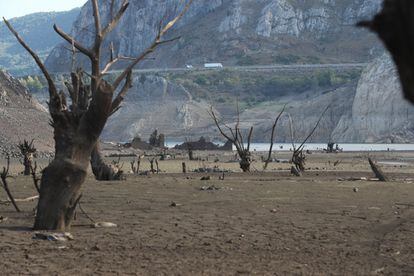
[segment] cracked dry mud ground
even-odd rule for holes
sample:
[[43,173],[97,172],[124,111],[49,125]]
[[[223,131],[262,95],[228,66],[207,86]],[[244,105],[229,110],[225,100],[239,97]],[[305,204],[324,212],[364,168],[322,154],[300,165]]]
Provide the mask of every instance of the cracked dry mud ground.
[[[85,184],[82,202],[83,209],[97,221],[109,221],[117,224],[118,228],[91,228],[88,219],[79,211],[71,232],[74,236],[74,241],[58,242],[33,240],[31,230],[35,202],[20,203],[23,213],[17,214],[10,205],[0,205],[0,216],[8,217],[7,221],[0,223],[0,270],[2,275],[235,275],[239,274],[256,275],[413,275],[414,268],[414,186],[409,179],[414,175],[392,172],[393,182],[349,181],[339,182],[338,178],[371,175],[366,171],[344,171],[307,172],[303,178],[292,177],[286,171],[248,174],[236,173],[227,174],[224,181],[219,180],[219,174],[211,174],[211,181],[200,181],[202,174],[164,174],[149,176],[129,176],[127,181],[99,183],[89,177]],[[30,178],[19,176],[10,184],[17,199],[35,194]],[[204,192],[201,187],[212,185],[221,189]],[[358,192],[354,192],[354,187],[358,187]],[[170,206],[173,201],[177,206]]]

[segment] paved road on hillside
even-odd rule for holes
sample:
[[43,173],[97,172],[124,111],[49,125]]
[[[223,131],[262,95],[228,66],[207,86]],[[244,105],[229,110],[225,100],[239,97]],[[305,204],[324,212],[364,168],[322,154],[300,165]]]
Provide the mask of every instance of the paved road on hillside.
[[[222,68],[211,68],[195,67],[190,69],[186,68],[164,68],[142,69],[135,69],[134,72],[137,73],[155,73],[166,72],[164,73],[173,72],[182,72],[205,71],[223,70],[246,71],[289,71],[306,70],[329,69],[341,70],[354,69],[362,69],[366,67],[369,63],[343,63],[339,64],[312,64],[290,65],[272,65],[250,66],[225,66]],[[117,73],[121,70],[113,70],[115,71],[110,71],[110,73]]]

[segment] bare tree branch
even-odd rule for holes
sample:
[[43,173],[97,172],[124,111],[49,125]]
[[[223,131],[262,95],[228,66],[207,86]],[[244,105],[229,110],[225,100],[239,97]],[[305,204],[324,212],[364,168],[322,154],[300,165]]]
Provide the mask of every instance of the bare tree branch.
[[328,105],[323,112],[319,118],[317,122],[312,130],[309,134],[297,149],[298,151],[302,149],[302,148],[308,140],[314,133],[319,125],[323,117],[327,111],[330,107],[330,105]]
[[[234,143],[235,143],[235,139],[230,138],[222,129],[219,122],[217,117],[213,110],[213,107],[210,107],[209,115],[211,116],[215,123],[219,131],[222,135],[223,136],[228,140]],[[235,138],[234,136],[233,134],[233,138]]]
[[273,150],[274,140],[275,133],[277,124],[279,120],[284,112],[287,105],[285,104],[282,109],[281,111],[276,118],[272,127],[271,137],[270,141],[270,145],[267,159],[266,159],[264,167],[264,169],[265,171],[267,167],[269,162],[271,161],[271,155]]
[[132,86],[132,71],[130,71],[125,80],[124,86],[115,98],[112,103],[112,113],[117,110],[124,99],[128,91]]
[[55,24],[53,27],[56,32],[57,33],[64,39],[69,43],[73,45],[82,53],[89,57],[89,58],[93,58],[94,56],[93,52],[81,44],[77,41],[71,36],[66,33]]
[[7,163],[6,167],[3,167],[3,170],[1,174],[0,173],[0,177],[2,181],[4,190],[5,190],[10,200],[17,212],[20,212],[20,210],[10,190],[7,182],[7,178],[9,178],[10,157],[11,156],[7,155]]
[[[128,0],[124,0],[121,6],[121,7],[117,13],[113,18],[112,15],[112,11],[111,14],[111,18],[112,16],[110,23],[103,29],[102,34],[103,37],[107,37],[105,36],[112,31],[118,23],[127,9],[129,5],[129,1]],[[111,5],[111,11],[113,8],[113,1]]]
[[49,73],[41,60],[38,56],[25,42],[21,37],[14,29],[8,21],[3,16],[3,19],[8,28],[16,38],[18,41],[26,50],[33,58],[45,77],[48,83],[50,100],[54,102],[56,102],[59,98],[58,94],[57,89]]
[[93,12],[94,21],[95,27],[95,47],[100,47],[103,37],[101,27],[101,23],[99,10],[97,0],[92,0]]

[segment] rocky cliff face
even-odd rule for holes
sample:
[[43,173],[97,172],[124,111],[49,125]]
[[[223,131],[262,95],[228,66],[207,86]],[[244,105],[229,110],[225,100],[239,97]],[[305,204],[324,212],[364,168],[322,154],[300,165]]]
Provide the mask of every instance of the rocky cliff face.
[[369,18],[379,10],[382,0],[366,0],[342,1],[344,0],[307,1],[271,0],[264,8],[263,7],[256,30],[258,34],[268,37],[282,35],[290,35],[298,37],[307,32],[322,37],[330,35],[334,32],[343,29],[347,25],[353,25],[359,20]]
[[205,101],[198,102],[193,100],[191,93],[185,89],[182,85],[172,82],[162,77],[151,75],[143,75],[134,77],[134,86],[129,92],[121,109],[111,117],[102,135],[102,139],[109,140],[128,141],[137,136],[147,138],[156,128],[163,133],[168,134],[168,137],[178,137],[182,138],[198,130],[211,124],[207,112],[208,105]]
[[[382,0],[264,0],[195,0],[191,10],[173,30],[170,36],[181,35],[181,39],[174,44],[160,48],[154,55],[155,59],[143,63],[142,67],[181,67],[187,64],[199,65],[209,61],[222,61],[226,65],[249,65],[253,64],[294,63],[354,62],[369,61],[381,55],[383,51],[375,36],[354,27],[356,22],[370,17],[379,10]],[[262,98],[260,103],[248,103],[241,114],[242,124],[245,128],[253,124],[256,128],[255,141],[266,141],[271,123],[283,104],[288,103],[288,112],[293,118],[296,138],[300,140],[309,132],[326,106],[331,105],[312,141],[360,142],[414,142],[414,133],[412,124],[414,111],[402,98],[397,76],[391,60],[383,55],[365,69],[359,81],[352,80],[338,85],[333,83],[328,87],[304,86],[286,79],[276,80],[287,85],[284,91],[297,87],[299,92],[283,94],[276,89],[272,97],[263,99],[263,91],[275,84],[275,80],[257,76],[256,86],[249,92],[255,100]],[[189,80],[177,80],[170,76],[158,75],[135,76],[135,88],[130,91],[122,109],[111,118],[103,134],[105,140],[128,140],[137,135],[146,137],[156,128],[173,138],[182,139],[187,136],[199,136],[220,137],[207,114],[210,103],[214,104],[225,120],[234,121],[235,112],[222,102],[240,96],[237,90],[251,87],[245,76],[226,77],[223,71],[222,79],[213,80],[200,77],[188,85]],[[114,43],[116,55],[135,56],[150,44],[156,33],[161,18],[172,19],[182,7],[184,1],[174,0],[165,1],[131,0],[131,7],[117,29],[109,36],[108,41]],[[90,3],[86,3],[72,30],[73,34],[86,45],[91,43],[90,32],[93,28]],[[56,71],[64,71],[68,69],[69,54],[62,44],[55,48],[47,61],[47,66]],[[290,141],[288,122],[286,117],[281,121],[278,133],[278,141]],[[101,10],[104,22],[109,20],[110,10],[109,0],[101,0]],[[214,88],[222,93],[212,93],[202,85],[214,85],[222,82]],[[84,63],[83,59],[78,55],[78,63]]]
[[343,115],[338,125],[333,134],[336,140],[351,141],[361,140],[365,142],[414,142],[414,110],[413,106],[403,99],[399,79],[394,65],[391,59],[388,55],[384,55],[376,60],[366,68],[359,82],[354,100],[351,109]]
[[[277,79],[283,84],[280,88],[263,92],[266,86],[261,87],[256,85],[246,87],[244,91],[240,89],[257,79],[261,83],[271,83],[272,89],[279,84],[270,74],[261,73],[248,80],[241,72],[221,72],[216,79],[208,74],[202,79],[203,74],[187,75],[180,76],[185,80],[169,75],[162,76],[144,75],[134,77],[135,87],[130,91],[122,109],[108,123],[103,136],[104,140],[130,140],[136,135],[147,138],[155,128],[166,134],[168,139],[183,140],[187,137],[195,137],[204,136],[214,138],[221,138],[207,113],[211,103],[216,107],[218,114],[228,123],[234,122],[236,117],[235,102],[236,96],[243,107],[241,114],[241,127],[246,130],[251,126],[255,126],[254,141],[268,141],[270,134],[270,126],[283,105],[287,103],[287,112],[293,119],[296,140],[302,140],[309,133],[326,107],[330,106],[311,141],[324,142],[331,140],[337,142],[414,142],[414,108],[404,100],[400,89],[399,80],[392,62],[388,56],[384,55],[376,60],[365,69],[360,77],[352,78],[340,85],[333,83],[323,87],[312,87],[302,81],[322,73],[316,72],[311,74],[298,77],[289,73],[288,77]],[[280,120],[277,131],[277,141],[290,142],[289,121],[287,115]],[[292,88],[299,91],[294,94],[283,92]],[[256,102],[248,102],[251,97],[263,100]],[[242,79],[244,83],[236,83]],[[298,89],[298,83],[302,88]]]
[[[251,125],[255,127],[254,141],[267,141],[270,135],[270,125],[284,104],[288,104],[288,112],[292,117],[295,123],[295,130],[297,139],[302,139],[313,127],[321,113],[328,105],[332,106],[322,122],[314,137],[314,141],[324,141],[328,139],[343,115],[352,107],[358,76],[351,78],[340,83],[319,84],[324,78],[314,78],[325,74],[318,71],[312,72],[297,72],[293,75],[289,72],[285,72],[286,76],[274,78],[274,72],[260,72],[255,74],[236,71],[225,71],[221,72],[204,72],[190,74],[138,75],[134,76],[134,86],[130,91],[121,109],[110,119],[103,133],[103,140],[120,141],[128,141],[137,135],[146,139],[155,128],[167,135],[167,139],[181,141],[187,137],[198,138],[202,136],[222,139],[208,113],[211,104],[215,107],[217,113],[226,123],[236,122],[236,97],[241,105],[241,122],[242,128],[247,130]],[[285,116],[279,125],[277,139],[281,141],[290,141],[289,122]],[[333,75],[332,79],[339,78],[352,72],[344,72]],[[294,94],[285,92],[294,89]],[[263,83],[262,87],[253,82]],[[250,78],[245,77],[250,74]]]
[[[195,0],[190,10],[179,24],[175,27],[170,36],[180,35],[182,39],[169,46],[162,47],[154,54],[155,60],[144,62],[143,67],[179,67],[188,64],[200,65],[209,61],[220,61],[228,65],[240,65],[282,63],[352,62],[368,60],[381,49],[375,37],[364,30],[355,29],[354,25],[357,21],[371,16],[379,9],[381,0],[317,0],[311,1],[289,0],[262,0],[258,1],[242,0]],[[103,49],[109,49],[109,43],[114,42],[115,54],[126,56],[136,56],[151,43],[157,32],[159,23],[162,18],[171,19],[180,11],[185,1],[177,0],[154,1],[150,0],[131,0],[131,6],[115,31],[108,37],[107,44]],[[88,2],[83,8],[71,31],[77,39],[87,45],[92,43],[91,32],[93,28],[91,4]],[[47,60],[47,66],[55,71],[67,71],[71,53],[61,44],[54,49]],[[109,20],[111,12],[110,0],[100,0],[103,23]],[[86,60],[78,55],[77,60],[83,64]],[[118,6],[122,1],[116,1]]]
[[0,71],[0,155],[9,152],[17,152],[17,144],[25,139],[28,140],[35,139],[35,146],[41,151],[49,151],[54,148],[52,130],[49,124],[50,119],[45,108],[38,103],[18,81],[5,72]]

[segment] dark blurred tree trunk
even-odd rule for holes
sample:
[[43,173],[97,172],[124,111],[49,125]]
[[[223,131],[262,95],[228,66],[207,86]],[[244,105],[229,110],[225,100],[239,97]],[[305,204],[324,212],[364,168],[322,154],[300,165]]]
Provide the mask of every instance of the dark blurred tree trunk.
[[374,17],[373,21],[364,21],[359,23],[358,26],[365,27],[377,33],[391,54],[398,70],[405,98],[414,104],[414,0],[384,0],[382,11]]

